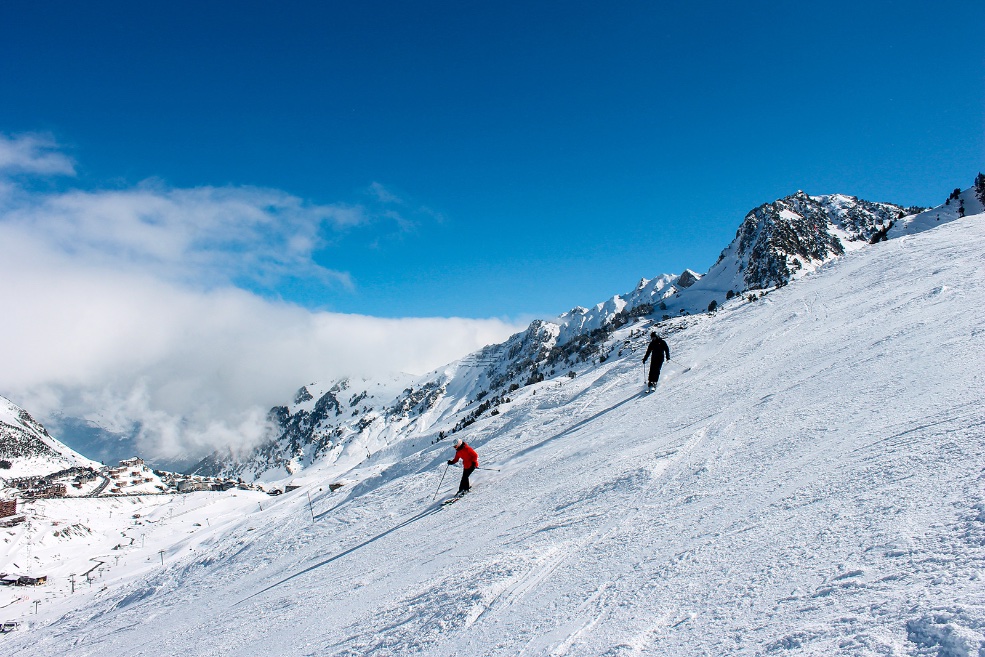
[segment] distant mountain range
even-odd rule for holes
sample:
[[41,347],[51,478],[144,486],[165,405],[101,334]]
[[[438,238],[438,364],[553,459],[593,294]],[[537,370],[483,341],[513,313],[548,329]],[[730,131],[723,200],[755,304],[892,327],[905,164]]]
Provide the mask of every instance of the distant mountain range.
[[620,346],[609,339],[614,331],[644,316],[660,320],[659,329],[669,334],[686,328],[689,314],[712,311],[737,296],[750,300],[814,271],[845,253],[983,211],[985,180],[980,174],[975,186],[965,191],[955,190],[943,205],[930,209],[871,202],[842,194],[813,196],[800,192],[750,210],[714,266],[704,276],[690,270],[641,280],[632,292],[615,296],[590,308],[577,307],[550,321],[537,320],[501,344],[492,345],[416,379],[396,377],[386,380],[342,380],[304,385],[290,403],[273,408],[268,415],[271,426],[270,438],[248,453],[214,452],[191,470],[194,474],[241,477],[248,480],[276,480],[295,474],[316,461],[335,464],[340,473],[364,461],[381,448],[415,450],[422,443],[440,441],[465,428],[485,414],[495,415],[510,404],[510,394],[522,387],[553,377],[578,375],[578,371],[605,361]]
[[[61,415],[46,420],[47,429],[62,442],[75,451],[84,454],[97,461],[110,465],[143,453],[138,437],[141,429],[140,424],[135,424],[125,432],[117,432],[106,429],[97,422],[87,419]],[[193,467],[200,461],[201,457],[179,457],[173,458],[149,457],[148,462],[158,469],[176,472],[182,472]]]

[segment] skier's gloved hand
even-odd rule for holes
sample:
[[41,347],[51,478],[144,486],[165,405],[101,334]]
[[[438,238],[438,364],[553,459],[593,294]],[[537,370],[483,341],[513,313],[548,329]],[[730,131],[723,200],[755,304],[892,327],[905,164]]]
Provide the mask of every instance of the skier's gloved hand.
[[447,463],[448,465],[452,465],[453,464],[453,460],[448,460]]

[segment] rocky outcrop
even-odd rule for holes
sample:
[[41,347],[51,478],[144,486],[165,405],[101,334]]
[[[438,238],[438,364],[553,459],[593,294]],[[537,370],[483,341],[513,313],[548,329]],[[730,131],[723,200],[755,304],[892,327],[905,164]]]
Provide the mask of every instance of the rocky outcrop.
[[736,257],[746,289],[762,289],[786,284],[801,271],[814,267],[844,253],[846,241],[867,243],[888,224],[906,214],[904,207],[885,203],[874,203],[843,195],[811,196],[799,191],[793,195],[760,206],[748,213],[739,228],[732,245],[723,252],[722,257]]
[[678,278],[675,284],[679,289],[685,289],[690,287],[702,277],[689,269],[685,269],[683,273]]

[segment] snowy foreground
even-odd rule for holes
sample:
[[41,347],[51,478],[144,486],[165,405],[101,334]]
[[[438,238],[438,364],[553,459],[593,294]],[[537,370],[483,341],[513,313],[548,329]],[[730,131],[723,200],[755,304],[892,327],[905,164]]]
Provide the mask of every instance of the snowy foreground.
[[[688,329],[668,337],[673,357],[655,394],[642,396],[642,337],[632,339],[632,349],[572,379],[555,379],[521,389],[501,413],[460,433],[479,451],[481,469],[469,496],[444,510],[431,500],[451,452],[448,440],[388,462],[385,450],[350,478],[359,482],[331,493],[315,467],[305,473],[309,485],[275,499],[248,491],[167,497],[37,502],[54,530],[34,520],[35,550],[64,556],[48,587],[2,594],[0,620],[22,620],[27,626],[0,638],[4,655],[291,655],[888,655],[985,656],[985,390],[982,373],[985,362],[985,216],[976,216],[854,252],[752,304],[735,299],[714,315],[687,318]],[[67,576],[92,566],[91,556],[104,563],[95,581],[69,592]],[[449,470],[439,500],[456,488],[458,472]],[[88,536],[53,537],[51,531],[73,526]],[[620,342],[647,323],[620,328]]]

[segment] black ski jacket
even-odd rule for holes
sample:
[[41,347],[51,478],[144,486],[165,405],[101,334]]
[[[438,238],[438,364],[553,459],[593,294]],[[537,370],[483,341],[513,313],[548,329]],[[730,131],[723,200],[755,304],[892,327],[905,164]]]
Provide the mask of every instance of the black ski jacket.
[[658,336],[652,339],[643,358],[644,363],[652,354],[654,363],[662,363],[665,359],[670,361],[670,354],[668,345],[663,339]]

